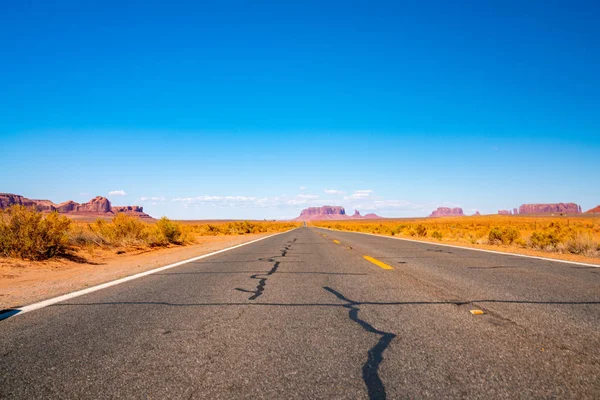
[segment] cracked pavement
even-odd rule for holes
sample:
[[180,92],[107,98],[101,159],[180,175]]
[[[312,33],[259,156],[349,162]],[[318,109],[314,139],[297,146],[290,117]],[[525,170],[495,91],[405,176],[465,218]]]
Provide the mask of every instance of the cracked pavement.
[[[600,270],[553,262],[465,250],[350,233],[303,227],[262,241],[21,315],[0,321],[0,398],[201,398],[369,399],[426,398],[600,398]],[[387,271],[363,259],[366,254],[395,268]],[[483,315],[471,315],[472,308],[485,311]]]

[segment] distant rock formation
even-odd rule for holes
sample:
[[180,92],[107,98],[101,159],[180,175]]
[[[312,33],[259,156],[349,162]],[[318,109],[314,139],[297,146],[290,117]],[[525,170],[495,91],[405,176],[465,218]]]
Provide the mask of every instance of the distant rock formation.
[[104,197],[98,196],[86,203],[81,204],[70,200],[59,204],[56,204],[48,200],[37,200],[29,199],[19,195],[11,194],[4,194],[0,193],[0,209],[5,209],[16,204],[30,207],[34,207],[43,212],[51,212],[56,211],[62,214],[73,215],[96,215],[100,216],[105,215],[114,215],[118,213],[122,213],[143,218],[151,218],[149,215],[143,212],[143,207],[137,206],[112,206],[109,200]]
[[323,220],[333,220],[356,219],[377,219],[382,218],[374,214],[368,214],[364,216],[361,216],[359,211],[355,209],[355,213],[351,216],[346,214],[344,207],[340,206],[328,206],[326,205],[321,207],[310,207],[302,210],[301,215],[293,220],[298,221]]
[[476,216],[480,216],[481,215],[479,211],[477,209],[476,212],[472,215]]
[[130,213],[128,214],[137,213],[143,213],[143,207],[139,206],[112,206],[112,211],[115,213]]
[[508,210],[498,210],[498,215],[512,215],[512,211]]
[[586,214],[596,214],[596,213],[600,214],[600,205],[597,206],[587,211],[586,210]]
[[464,216],[464,214],[462,208],[458,208],[438,207],[437,209],[433,211],[429,217],[437,217],[456,216]]
[[518,215],[518,210],[519,209],[515,208],[513,210],[513,215]]
[[383,218],[374,213],[368,213],[361,217],[363,219],[379,219]]
[[519,214],[545,214],[549,213],[568,214],[578,214],[582,213],[581,206],[574,203],[555,203],[553,204],[524,204],[519,207]]

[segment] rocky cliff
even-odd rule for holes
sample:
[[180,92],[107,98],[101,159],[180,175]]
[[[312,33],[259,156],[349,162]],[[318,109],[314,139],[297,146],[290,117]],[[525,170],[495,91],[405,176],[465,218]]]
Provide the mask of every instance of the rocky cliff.
[[524,204],[519,207],[519,214],[545,214],[549,213],[566,214],[578,214],[582,212],[581,207],[574,203],[554,203],[552,204]]
[[498,210],[498,215],[512,215],[512,212],[509,210]]
[[34,207],[43,212],[49,212],[56,211],[62,214],[81,215],[96,215],[100,216],[105,215],[114,215],[118,213],[124,213],[130,215],[137,216],[141,218],[151,218],[149,215],[143,212],[143,207],[137,206],[112,206],[109,200],[104,197],[98,196],[86,203],[78,203],[70,200],[59,204],[56,204],[48,200],[37,200],[29,199],[19,195],[9,194],[0,194],[0,209],[5,209],[15,204],[30,207]]
[[323,220],[362,219],[373,219],[382,218],[374,214],[368,214],[364,216],[361,216],[357,209],[352,216],[346,214],[344,207],[338,206],[323,206],[321,207],[310,207],[301,211],[301,215],[293,220],[298,221]]
[[430,215],[430,217],[437,217],[456,216],[464,216],[464,214],[462,208],[458,208],[438,207],[437,209],[433,211]]
[[600,214],[600,205],[597,206],[587,211],[586,210],[586,214],[590,214],[595,213],[593,214],[597,213]]

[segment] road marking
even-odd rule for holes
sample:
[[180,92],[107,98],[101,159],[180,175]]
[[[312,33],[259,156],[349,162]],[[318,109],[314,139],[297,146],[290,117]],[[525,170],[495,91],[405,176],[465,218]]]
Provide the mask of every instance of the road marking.
[[28,312],[47,307],[54,304],[81,296],[123,283],[186,264],[192,262],[225,252],[261,241],[275,236],[293,231],[298,228],[295,228],[290,230],[267,236],[247,242],[213,252],[154,269],[112,281],[49,299],[26,306],[9,309],[0,314],[0,321],[7,318],[24,314]]
[[470,313],[474,315],[483,315],[484,313],[484,311],[480,310],[470,310]]
[[378,260],[372,257],[366,255],[364,256],[363,256],[366,260],[378,266],[383,269],[389,270],[393,270],[394,269],[393,267]]
[[600,268],[600,264],[595,264],[555,259],[538,256],[534,256],[512,253],[491,250],[466,247],[455,245],[444,244],[397,237],[363,232],[345,231],[321,227],[314,227],[318,229],[324,229],[337,232],[348,233],[353,233],[385,238],[412,242],[430,245],[447,247],[475,251],[497,254],[507,256],[511,256],[534,259],[561,263],[585,266]]
[[340,241],[338,240],[333,240],[334,243],[339,244],[340,244]]

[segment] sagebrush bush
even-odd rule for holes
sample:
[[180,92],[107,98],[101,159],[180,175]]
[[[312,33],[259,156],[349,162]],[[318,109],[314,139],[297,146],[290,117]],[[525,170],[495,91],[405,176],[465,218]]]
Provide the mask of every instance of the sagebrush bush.
[[34,208],[29,208],[19,205],[14,205],[4,211],[0,211],[0,255],[7,257],[18,257],[23,259],[38,260],[48,259],[66,250],[69,243],[69,229],[71,225],[71,220],[55,212],[45,215]]
[[299,226],[299,223],[289,222],[266,222],[244,221],[237,221],[233,222],[229,222],[204,224],[194,224],[188,225],[192,233],[202,236],[231,235],[236,235],[251,234],[273,232],[277,232],[290,229]]
[[186,229],[179,223],[174,222],[165,217],[161,218],[155,224],[151,224],[143,222],[138,218],[124,214],[117,214],[110,222],[100,219],[89,225],[89,232],[81,232],[75,238],[84,244],[94,243],[100,246],[113,247],[128,247],[132,246],[143,247],[150,246],[148,247],[166,246],[170,244],[182,244],[194,241]]
[[168,243],[180,244],[181,242],[182,230],[181,225],[173,222],[166,217],[162,217],[155,225],[156,228]]
[[124,214],[117,214],[110,222],[100,219],[89,225],[91,231],[99,237],[104,245],[117,247],[140,246],[148,244],[149,232],[145,223],[141,222],[138,218]]
[[595,242],[590,234],[581,232],[577,232],[572,235],[564,242],[563,247],[565,251],[574,254],[592,255],[592,256],[597,254],[598,250],[600,250],[599,243]]
[[561,240],[559,233],[554,230],[549,231],[534,231],[531,236],[529,240],[530,246],[537,249],[544,250],[550,250],[555,249]]
[[509,245],[514,243],[520,239],[521,237],[520,233],[515,229],[509,226],[507,227],[493,227],[490,231],[488,235],[488,242],[491,244],[500,244]]
[[427,229],[424,225],[418,224],[415,229],[415,233],[420,237],[426,237],[427,235]]
[[164,217],[154,223],[141,220],[136,217],[120,213],[116,215],[109,221],[98,219],[91,224],[74,223],[68,218],[55,213],[45,214],[34,209],[21,206],[13,206],[4,211],[0,210],[0,257],[17,257],[34,260],[48,259],[71,248],[85,248],[89,250],[96,248],[125,248],[130,247],[141,248],[167,246],[172,244],[181,245],[194,242],[196,236],[213,235],[236,235],[287,230],[299,225],[298,223],[284,222],[258,222],[240,221],[210,224],[184,224],[172,221]]

